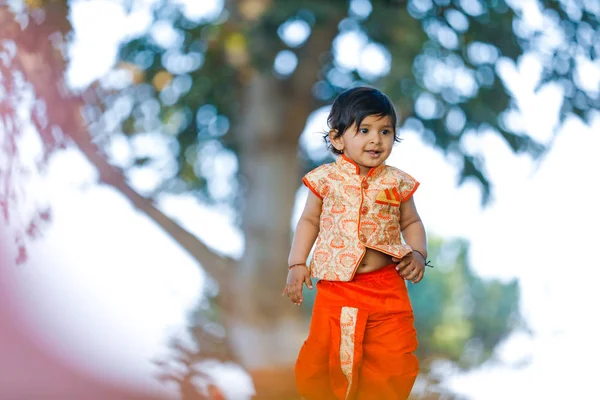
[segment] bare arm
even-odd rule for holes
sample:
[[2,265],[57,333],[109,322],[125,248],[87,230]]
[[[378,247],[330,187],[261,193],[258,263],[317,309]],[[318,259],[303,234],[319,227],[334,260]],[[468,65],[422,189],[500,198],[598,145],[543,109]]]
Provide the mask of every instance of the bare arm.
[[322,200],[317,197],[312,191],[309,191],[306,203],[302,214],[298,222],[293,239],[288,261],[288,265],[300,263],[305,263],[319,232],[320,219],[322,204]]
[[[319,232],[320,219],[322,204],[322,200],[311,191],[309,191],[305,207],[297,225],[292,244],[288,260],[288,265],[299,264],[305,263]],[[285,291],[289,299],[296,305],[301,305],[303,300],[302,291],[303,283],[312,290],[312,284],[307,266],[297,266],[289,270],[287,278]]]
[[401,212],[400,227],[404,240],[411,248],[420,252],[425,257],[427,257],[427,244],[425,228],[417,211],[413,196],[411,198],[401,204]]
[[414,251],[408,254],[401,259],[393,258],[394,262],[399,262],[396,268],[401,276],[410,281],[417,283],[423,278],[427,254],[427,243],[425,231],[423,224],[417,211],[414,200],[412,197],[401,204],[401,208],[400,227],[404,240]]

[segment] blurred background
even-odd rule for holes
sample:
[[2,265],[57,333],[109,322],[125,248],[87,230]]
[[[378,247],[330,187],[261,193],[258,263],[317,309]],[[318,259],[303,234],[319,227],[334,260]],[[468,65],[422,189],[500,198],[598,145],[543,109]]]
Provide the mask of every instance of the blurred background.
[[413,399],[589,399],[598,394],[597,367],[600,351],[596,306],[600,304],[598,256],[599,196],[597,186],[600,140],[600,2],[596,0],[57,0],[0,0],[0,349],[0,399],[296,399],[292,365],[307,332],[314,293],[306,292],[309,301],[299,309],[282,296],[291,236],[308,191],[300,183],[304,172],[331,160],[322,140],[328,109],[337,94],[353,85],[370,84],[390,95],[401,117],[400,138],[388,163],[406,171],[422,183],[414,198],[429,235],[429,251],[433,264],[422,283],[409,287],[419,335],[422,371],[413,392]]

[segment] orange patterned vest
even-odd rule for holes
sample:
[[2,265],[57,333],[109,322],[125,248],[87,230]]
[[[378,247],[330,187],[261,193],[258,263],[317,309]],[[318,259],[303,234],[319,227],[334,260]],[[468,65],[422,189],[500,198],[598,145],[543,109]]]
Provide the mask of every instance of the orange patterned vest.
[[335,162],[322,165],[303,176],[303,183],[323,201],[319,231],[310,265],[311,273],[314,278],[335,281],[351,281],[367,247],[400,258],[412,251],[410,247],[402,242],[400,228],[400,204],[410,198],[419,185],[415,179],[406,173],[394,167],[383,165],[371,169],[366,177],[360,177],[359,167],[351,160],[342,155]]

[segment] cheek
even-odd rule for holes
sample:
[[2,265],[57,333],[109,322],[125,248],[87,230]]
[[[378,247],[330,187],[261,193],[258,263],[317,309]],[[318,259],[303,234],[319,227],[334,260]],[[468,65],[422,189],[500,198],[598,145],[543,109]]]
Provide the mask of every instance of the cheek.
[[344,145],[349,148],[357,147],[362,145],[362,141],[361,141],[360,137],[355,137],[351,138],[346,138],[344,141]]
[[392,135],[387,135],[389,136],[385,136],[384,142],[385,140],[386,145],[391,146],[394,144],[395,140],[394,136]]

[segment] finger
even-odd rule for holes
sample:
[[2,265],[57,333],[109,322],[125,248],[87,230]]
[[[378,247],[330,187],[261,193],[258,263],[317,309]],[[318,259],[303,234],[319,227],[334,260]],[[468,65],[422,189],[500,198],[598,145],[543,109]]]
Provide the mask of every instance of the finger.
[[401,261],[401,258],[392,257],[392,261],[395,263],[397,263]]
[[418,279],[416,278],[421,277],[424,272],[423,268],[419,267],[416,267],[415,270],[415,275],[414,279]]
[[404,273],[405,267],[401,267],[399,264],[396,268],[396,271],[397,269],[399,275],[403,277],[404,277]]
[[421,270],[417,275],[412,281],[413,283],[417,283],[421,281],[424,275],[424,274]]
[[407,279],[414,283],[415,279],[418,277],[419,273],[416,269],[415,269],[411,271],[407,277]]
[[290,300],[290,301],[294,302],[294,296],[293,290],[291,286],[292,285],[287,285],[286,288],[285,292]]
[[408,275],[408,279],[413,280],[419,275],[420,271],[418,268],[413,268]]
[[417,278],[416,278],[414,283],[418,283],[423,279],[424,275],[424,274],[422,271]]
[[288,297],[294,304],[298,303],[299,299],[297,284],[289,284],[287,288]]
[[295,293],[295,300],[296,298],[295,304],[299,305],[301,304],[303,300],[302,291],[302,283],[304,282],[299,282],[301,283],[296,284],[294,289]]
[[410,263],[408,263],[401,266],[399,265],[400,268],[399,269],[400,274],[404,277],[407,278],[410,273],[414,268]]
[[416,282],[414,283],[416,283],[422,280],[424,276],[425,272],[425,270],[423,269],[419,269],[419,271],[417,277],[415,278]]
[[292,297],[289,297],[293,304],[297,305],[301,305],[302,301],[299,297],[299,296],[296,295]]
[[404,259],[400,260],[400,261],[396,267],[396,270],[399,271],[400,271],[406,268],[410,263],[410,261]]
[[405,277],[406,277],[407,280],[411,280],[411,281],[417,277],[419,273],[419,269],[412,266],[411,266],[407,268]]
[[306,276],[305,280],[304,281],[304,282],[308,288],[308,289],[312,290],[313,289],[312,282],[310,278],[310,276]]

